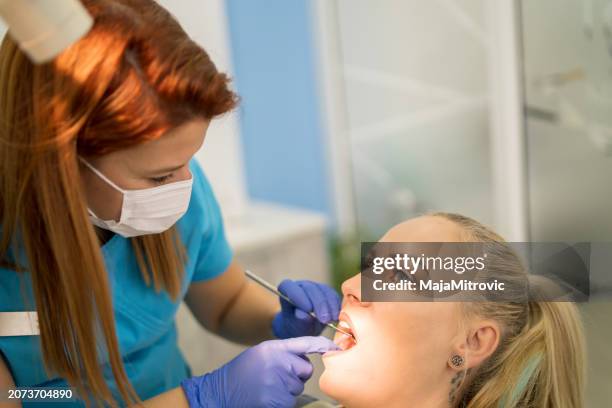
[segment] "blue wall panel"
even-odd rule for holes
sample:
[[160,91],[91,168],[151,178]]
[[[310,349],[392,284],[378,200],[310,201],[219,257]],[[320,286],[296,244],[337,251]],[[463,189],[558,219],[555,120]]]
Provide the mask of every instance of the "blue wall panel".
[[236,87],[242,99],[240,109],[241,132],[244,150],[246,177],[249,195],[254,198],[306,208],[330,214],[329,183],[316,77],[316,62],[312,39],[310,6],[307,0],[227,0],[227,9]]

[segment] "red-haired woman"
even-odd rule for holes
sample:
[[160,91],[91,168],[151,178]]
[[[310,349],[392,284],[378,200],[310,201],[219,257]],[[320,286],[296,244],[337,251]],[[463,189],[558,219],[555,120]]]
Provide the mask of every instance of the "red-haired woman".
[[[314,311],[324,323],[337,317],[340,299],[330,287],[307,281],[285,281],[280,287],[301,309],[278,303],[246,281],[241,267],[235,263],[225,237],[219,208],[204,174],[192,157],[202,145],[210,120],[234,108],[236,100],[225,75],[218,72],[206,53],[188,37],[171,15],[152,0],[88,0],[83,2],[96,21],[91,31],[49,63],[34,66],[7,35],[0,49],[0,294],[0,312],[14,316],[38,316],[40,336],[20,336],[16,327],[0,327],[12,335],[0,337],[0,389],[20,387],[76,388],[79,399],[71,405],[128,405],[145,399],[145,406],[291,407],[313,370],[305,355],[335,347],[329,340],[317,336],[324,326],[304,312]],[[183,299],[204,327],[229,339],[255,345],[218,370],[193,378],[178,348],[174,316]],[[0,406],[21,406],[0,401]]]

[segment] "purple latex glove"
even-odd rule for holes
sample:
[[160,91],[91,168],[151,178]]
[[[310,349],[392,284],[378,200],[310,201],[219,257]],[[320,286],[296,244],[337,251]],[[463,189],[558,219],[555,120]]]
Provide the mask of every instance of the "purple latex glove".
[[322,353],[339,348],[330,340],[323,337],[300,337],[291,339],[266,341],[246,350],[224,366],[208,374],[184,380],[181,384],[191,408],[201,407],[212,408],[239,408],[243,407],[256,408],[262,407],[293,408],[296,402],[296,397],[303,392],[305,382],[311,377],[313,370],[312,365],[305,355],[311,353]]
[[[272,327],[274,335],[279,338],[284,338],[319,335],[325,327],[325,323],[337,320],[341,305],[341,299],[334,289],[326,285],[306,280],[301,281],[283,280],[278,287],[279,291],[287,296],[298,306],[297,308],[281,298],[281,311],[273,318]],[[306,312],[314,312],[319,320],[312,317]]]

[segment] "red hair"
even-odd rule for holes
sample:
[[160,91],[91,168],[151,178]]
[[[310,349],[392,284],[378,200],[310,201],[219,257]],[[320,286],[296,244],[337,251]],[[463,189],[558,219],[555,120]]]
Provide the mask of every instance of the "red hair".
[[[40,323],[42,351],[47,368],[98,401],[116,404],[99,366],[97,336],[101,335],[122,400],[130,402],[138,399],[127,379],[117,343],[109,285],[97,237],[87,215],[87,204],[81,188],[78,155],[102,155],[161,137],[169,130],[195,118],[211,119],[232,109],[238,100],[228,85],[228,77],[218,71],[205,51],[190,39],[173,17],[153,0],[83,0],[95,20],[92,30],[51,62],[40,65],[33,65],[7,35],[0,49],[0,224],[2,228],[0,243],[0,261],[19,271],[26,270],[31,274]],[[163,233],[130,239],[144,279],[157,290],[166,290],[175,298],[179,295],[184,259],[183,249],[175,228]],[[28,265],[15,265],[6,257],[9,247],[25,252]]]

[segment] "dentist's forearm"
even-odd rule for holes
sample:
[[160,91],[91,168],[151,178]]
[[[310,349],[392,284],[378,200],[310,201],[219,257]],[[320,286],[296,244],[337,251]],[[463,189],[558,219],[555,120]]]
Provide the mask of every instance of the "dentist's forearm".
[[280,308],[280,302],[276,297],[248,280],[241,265],[233,261],[224,273],[213,279],[206,281],[192,283],[188,289],[185,301],[196,318],[206,329],[231,340],[245,344],[254,344],[272,338],[271,322],[275,314]]
[[255,344],[270,339],[274,338],[271,327],[272,319],[280,309],[279,300],[274,296],[252,282],[247,281],[222,318],[219,330],[219,334],[228,339],[244,344]]
[[145,401],[140,404],[133,405],[131,408],[145,407],[146,408],[165,408],[169,407],[178,408],[189,408],[189,404],[187,400],[184,392],[180,386],[169,391],[163,393]]

